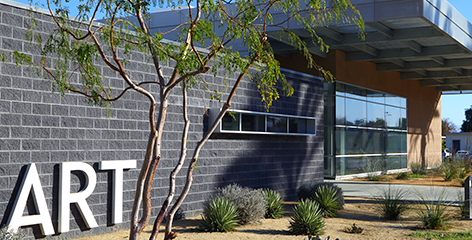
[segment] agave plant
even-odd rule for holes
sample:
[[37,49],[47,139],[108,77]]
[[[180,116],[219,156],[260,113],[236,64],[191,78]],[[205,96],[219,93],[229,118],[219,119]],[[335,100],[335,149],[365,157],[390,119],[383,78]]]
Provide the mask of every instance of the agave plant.
[[276,191],[270,189],[266,189],[265,191],[264,189],[264,195],[267,202],[267,211],[265,217],[268,218],[274,218],[274,219],[283,217],[282,216],[283,211],[282,206],[281,195]]
[[238,218],[237,209],[235,205],[231,202],[223,198],[217,197],[208,202],[205,207],[202,219],[200,223],[200,229],[204,231],[215,232],[221,232],[234,231],[235,227],[238,223]]
[[337,210],[340,208],[337,194],[337,190],[334,187],[326,185],[321,185],[314,194],[313,196],[313,200],[319,205],[322,215],[326,217],[336,217]]
[[289,228],[292,233],[299,235],[317,235],[322,234],[323,230],[322,229],[325,225],[324,219],[321,211],[318,204],[311,200],[307,199],[305,200],[301,200],[293,209],[293,215],[290,220],[290,226]]

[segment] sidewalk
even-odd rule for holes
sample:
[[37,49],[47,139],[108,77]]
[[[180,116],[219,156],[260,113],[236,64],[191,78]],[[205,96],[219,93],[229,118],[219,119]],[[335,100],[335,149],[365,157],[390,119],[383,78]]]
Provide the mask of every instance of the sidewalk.
[[441,197],[448,202],[457,202],[459,193],[463,194],[464,190],[459,188],[434,187],[428,186],[424,186],[400,184],[395,184],[372,182],[363,182],[335,180],[325,180],[325,182],[331,182],[340,187],[343,191],[344,196],[349,197],[375,198],[381,194],[383,190],[388,190],[389,186],[393,190],[401,189],[403,191],[407,191],[403,199],[410,201],[417,201],[421,200],[420,195],[427,201],[437,201]]

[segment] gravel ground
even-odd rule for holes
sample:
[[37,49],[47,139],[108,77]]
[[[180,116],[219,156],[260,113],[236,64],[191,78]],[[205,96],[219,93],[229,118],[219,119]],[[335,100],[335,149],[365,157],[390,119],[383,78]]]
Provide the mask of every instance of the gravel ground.
[[[341,240],[350,240],[367,239],[371,240],[408,239],[417,239],[405,235],[421,229],[420,222],[415,219],[416,213],[412,210],[406,213],[404,217],[398,221],[389,221],[381,219],[377,210],[377,206],[372,200],[357,198],[346,198],[346,204],[343,210],[339,211],[338,217],[325,219],[326,223],[322,237],[330,236],[332,240],[338,238]],[[306,236],[299,236],[290,234],[289,230],[290,210],[294,203],[286,203],[285,206],[286,211],[283,218],[279,219],[263,219],[258,223],[238,227],[235,232],[221,233],[211,233],[201,232],[197,230],[198,222],[201,217],[197,217],[175,221],[173,230],[178,234],[177,239],[208,240],[227,240],[225,239],[236,240],[248,239],[255,240],[303,240]],[[81,240],[115,239],[120,240],[127,239],[128,231],[123,230],[109,234],[83,238]],[[451,222],[449,231],[467,231],[472,229],[472,221],[461,221],[454,218]],[[351,227],[353,223],[365,230],[360,234],[355,234],[347,233],[343,231],[346,227]],[[140,239],[148,239],[152,226],[148,226],[142,234]],[[450,214],[457,213],[458,209],[451,207]],[[163,236],[161,232],[157,239],[162,239]]]

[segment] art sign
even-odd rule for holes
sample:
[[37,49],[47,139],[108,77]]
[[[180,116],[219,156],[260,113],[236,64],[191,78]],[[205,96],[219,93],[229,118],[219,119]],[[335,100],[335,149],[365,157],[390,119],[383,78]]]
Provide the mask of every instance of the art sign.
[[[83,162],[65,162],[60,164],[58,214],[58,233],[69,232],[70,210],[70,204],[75,203],[87,227],[92,228],[99,227],[86,200],[94,191],[97,181],[97,174],[92,166]],[[41,230],[44,235],[53,235],[55,232],[49,212],[37,169],[35,163],[32,163],[27,166],[26,171],[22,180],[7,223],[9,231],[16,231],[21,226],[39,225]],[[113,172],[112,203],[112,224],[122,223],[123,193],[123,170],[136,168],[136,160],[120,161],[102,161],[99,165],[99,170],[110,170]],[[79,171],[83,173],[85,177],[85,181],[83,189],[75,193],[71,193],[71,175],[73,171]],[[26,207],[28,198],[30,194],[36,211],[38,214],[23,216],[23,213]]]

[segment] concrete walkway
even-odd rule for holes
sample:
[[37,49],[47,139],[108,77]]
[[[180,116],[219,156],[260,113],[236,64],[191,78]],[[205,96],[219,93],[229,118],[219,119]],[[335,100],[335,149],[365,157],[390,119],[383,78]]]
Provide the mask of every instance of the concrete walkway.
[[413,201],[421,201],[422,197],[424,200],[437,202],[441,197],[443,201],[452,202],[458,202],[458,194],[462,194],[464,197],[464,190],[459,188],[434,187],[428,186],[407,185],[401,184],[395,184],[371,182],[342,181],[340,180],[325,180],[325,182],[331,182],[340,187],[343,191],[344,196],[352,197],[375,198],[381,195],[383,191],[390,189],[394,191],[398,191],[400,190],[405,192],[404,200]]

